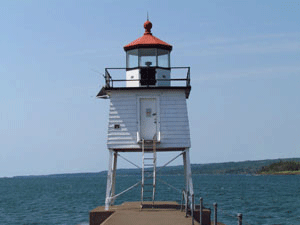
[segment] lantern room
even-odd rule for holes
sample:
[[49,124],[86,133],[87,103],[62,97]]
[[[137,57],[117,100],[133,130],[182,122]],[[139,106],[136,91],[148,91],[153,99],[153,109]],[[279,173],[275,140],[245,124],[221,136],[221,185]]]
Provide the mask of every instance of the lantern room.
[[172,46],[165,42],[153,36],[151,32],[152,24],[148,19],[144,24],[145,32],[143,36],[123,47],[126,52],[126,87],[133,87],[166,86],[170,86],[170,53],[172,49]]

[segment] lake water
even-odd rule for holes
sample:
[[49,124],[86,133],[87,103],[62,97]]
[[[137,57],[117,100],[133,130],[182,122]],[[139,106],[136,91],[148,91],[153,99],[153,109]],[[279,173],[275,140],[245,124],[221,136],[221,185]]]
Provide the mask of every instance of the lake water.
[[[104,204],[106,181],[106,177],[101,176],[94,174],[85,174],[81,175],[68,175],[64,176],[38,177],[0,178],[0,224],[79,224],[84,225],[89,223],[89,211],[98,206]],[[213,208],[212,203],[218,202],[218,220],[227,224],[237,224],[236,213],[243,213],[243,224],[264,224],[268,225],[275,224],[283,224],[300,225],[300,175],[288,176],[261,176],[239,175],[194,175],[193,178],[195,193],[197,204],[199,201],[199,196],[203,197],[205,206],[209,208]],[[158,183],[157,192],[157,200],[175,200],[180,202],[181,196],[179,192],[161,183]],[[118,183],[117,193],[135,183],[140,178],[133,176],[121,176],[116,178]],[[140,193],[140,188],[136,188],[117,199],[116,204],[119,204],[125,201],[139,201]],[[177,176],[161,176],[160,178],[170,183],[179,189],[182,189],[183,176],[179,175]]]

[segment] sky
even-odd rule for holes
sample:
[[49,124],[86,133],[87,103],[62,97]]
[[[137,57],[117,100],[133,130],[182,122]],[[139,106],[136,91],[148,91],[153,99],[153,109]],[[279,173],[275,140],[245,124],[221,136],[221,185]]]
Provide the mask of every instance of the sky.
[[[125,54],[123,46],[143,35],[144,31],[143,25],[149,12],[149,18],[153,25],[152,31],[153,35],[172,45],[171,66],[190,66],[192,91],[188,100],[188,108],[192,146],[191,153],[191,163],[206,163],[300,157],[300,15],[300,1],[269,0],[261,1],[195,1],[152,1],[90,0],[86,1],[50,0],[7,1],[2,0],[0,11],[0,167],[0,177],[24,175],[41,175],[63,173],[96,172],[107,170],[108,164],[108,152],[106,145],[109,100],[96,99],[96,95],[104,83],[102,76],[106,67],[125,67]],[[120,167],[127,167],[124,162],[120,162]]]

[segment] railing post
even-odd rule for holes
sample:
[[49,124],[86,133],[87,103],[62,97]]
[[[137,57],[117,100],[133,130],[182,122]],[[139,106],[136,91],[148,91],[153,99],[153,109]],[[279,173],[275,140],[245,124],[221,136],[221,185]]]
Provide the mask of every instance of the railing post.
[[187,87],[191,86],[190,85],[190,67],[188,67],[188,71],[187,80]]
[[202,217],[203,203],[203,199],[204,198],[200,197],[200,216],[199,221],[200,225],[204,225],[202,223]]
[[186,192],[185,193],[186,200],[185,205],[185,209],[186,217],[188,217],[188,194],[190,193]]
[[110,86],[109,82],[109,78],[107,68],[105,68],[105,77],[106,87],[109,87]]
[[182,190],[182,194],[181,205],[181,213],[183,211],[183,207],[184,195],[184,190]]
[[214,208],[214,225],[217,225],[217,203],[215,203],[213,204]]
[[194,207],[195,209],[194,202],[194,194],[192,194],[192,204],[191,211],[192,221],[192,225],[194,225]]
[[237,214],[238,220],[238,225],[242,225],[242,214],[240,213]]

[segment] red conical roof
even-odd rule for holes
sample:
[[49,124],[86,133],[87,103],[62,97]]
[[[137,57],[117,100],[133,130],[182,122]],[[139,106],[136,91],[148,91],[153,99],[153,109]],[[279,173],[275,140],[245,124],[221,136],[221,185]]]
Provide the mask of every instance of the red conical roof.
[[152,25],[152,23],[151,22],[147,20],[144,24],[145,32],[143,36],[124,46],[124,50],[126,51],[132,49],[145,47],[146,48],[160,48],[170,50],[172,50],[172,46],[165,42],[152,35],[151,31]]

